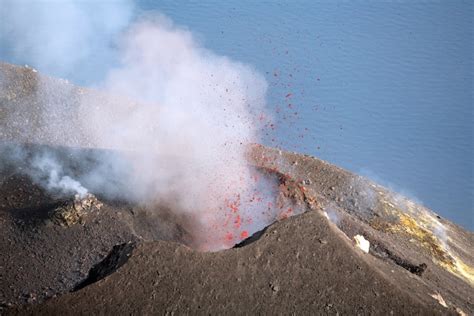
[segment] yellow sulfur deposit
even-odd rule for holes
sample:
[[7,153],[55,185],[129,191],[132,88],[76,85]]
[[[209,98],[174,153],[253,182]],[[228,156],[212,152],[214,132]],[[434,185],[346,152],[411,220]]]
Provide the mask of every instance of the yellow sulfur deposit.
[[[398,213],[399,223],[390,226],[388,230],[394,232],[405,232],[418,241],[426,249],[432,254],[435,263],[457,276],[463,279],[472,285],[474,285],[474,268],[466,264],[459,258],[449,251],[448,247],[429,229],[421,225],[428,224],[434,220],[429,216],[421,216],[418,221],[411,216],[405,213]],[[419,222],[422,223],[420,226]]]

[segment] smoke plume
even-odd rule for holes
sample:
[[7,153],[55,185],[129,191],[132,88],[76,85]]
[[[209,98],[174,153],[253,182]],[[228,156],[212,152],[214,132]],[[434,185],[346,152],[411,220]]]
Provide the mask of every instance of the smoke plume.
[[[59,160],[49,156],[37,157],[31,167],[46,189],[83,194],[89,190],[110,196],[117,196],[149,205],[167,205],[193,219],[194,247],[205,250],[216,250],[229,247],[273,221],[275,217],[267,206],[274,202],[274,194],[271,183],[258,177],[248,165],[245,157],[248,144],[258,142],[260,125],[256,115],[265,111],[265,97],[267,86],[265,79],[251,67],[216,54],[203,47],[189,30],[175,25],[169,18],[158,14],[137,18],[134,14],[133,4],[128,1],[114,1],[98,5],[88,2],[71,1],[44,5],[27,5],[23,2],[7,2],[8,17],[3,23],[12,27],[1,27],[11,35],[2,34],[2,44],[19,59],[48,74],[61,75],[74,81],[94,83],[95,88],[115,96],[118,102],[106,102],[101,98],[85,94],[73,109],[65,109],[63,103],[52,99],[45,82],[38,85],[40,102],[47,105],[42,109],[40,128],[42,139],[59,141],[62,146],[74,144],[121,150],[121,157],[102,154],[95,158],[99,163],[76,179],[64,172]],[[68,99],[70,91],[64,89],[62,97]]]
[[47,74],[58,77],[71,79],[80,83],[99,81],[103,73],[115,60],[116,52],[114,45],[121,32],[131,23],[134,12],[134,5],[132,1],[128,0],[94,1],[77,1],[73,0],[55,1],[0,0],[0,55],[13,63],[28,64]]
[[76,194],[80,197],[84,197],[88,192],[80,183],[69,176],[63,174],[62,166],[55,158],[45,153],[43,154],[34,156],[29,174],[33,176],[33,180],[42,185],[50,191],[58,191],[63,194]]

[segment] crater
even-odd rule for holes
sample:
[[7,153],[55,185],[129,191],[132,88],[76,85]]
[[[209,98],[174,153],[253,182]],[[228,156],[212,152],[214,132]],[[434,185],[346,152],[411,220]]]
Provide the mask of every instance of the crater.
[[[133,199],[108,192],[95,191],[94,183],[82,183],[91,191],[83,196],[77,196],[46,190],[27,174],[34,153],[52,152],[60,159],[65,173],[72,178],[80,178],[83,173],[94,168],[97,157],[118,155],[111,151],[84,149],[76,149],[26,144],[21,145],[3,144],[0,148],[1,157],[6,160],[0,169],[3,179],[0,183],[0,224],[4,237],[0,242],[1,259],[0,266],[5,267],[3,278],[0,301],[10,306],[39,303],[49,298],[80,289],[98,281],[116,271],[125,263],[137,242],[158,240],[178,242],[199,251],[204,251],[195,224],[199,219],[180,211],[174,205],[133,202]],[[254,223],[248,234],[239,236],[228,243],[228,247],[244,247],[258,240],[269,225],[316,207],[316,200],[308,196],[305,185],[274,169],[255,167],[255,173],[267,183],[271,183],[271,204],[267,208],[269,212],[268,223]],[[12,152],[21,154],[21,158],[11,163]],[[47,270],[40,274],[35,271],[44,271],[43,266],[48,266]],[[29,267],[20,271],[17,266]]]

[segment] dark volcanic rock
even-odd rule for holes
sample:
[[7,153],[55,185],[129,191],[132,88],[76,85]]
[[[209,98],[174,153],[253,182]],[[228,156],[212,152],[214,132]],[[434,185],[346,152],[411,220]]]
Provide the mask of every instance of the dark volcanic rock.
[[[26,303],[39,303],[46,299],[71,291],[78,284],[86,279],[92,267],[104,259],[115,245],[146,240],[168,240],[179,241],[185,239],[186,232],[170,217],[167,208],[153,208],[116,201],[107,201],[88,193],[82,197],[71,197],[57,196],[47,192],[20,171],[28,166],[28,159],[15,166],[8,166],[0,155],[0,254],[0,310],[6,306],[16,306]],[[20,146],[26,152],[40,151],[44,146]],[[51,151],[55,150],[62,157],[70,156],[66,149],[47,147]],[[11,145],[0,145],[0,153],[12,148]]]
[[86,279],[77,285],[74,289],[75,291],[79,290],[100,280],[106,277],[114,272],[119,268],[126,263],[131,254],[132,250],[136,247],[135,243],[130,242],[123,244],[117,245],[113,247],[111,252],[108,254],[106,258],[94,266],[90,271]]
[[[0,169],[0,314],[154,314],[174,313],[201,314],[417,314],[474,314],[474,259],[473,254],[474,234],[438,216],[430,210],[361,177],[315,158],[254,145],[249,151],[249,162],[264,173],[273,173],[279,177],[281,197],[290,199],[306,211],[302,216],[285,217],[231,249],[214,253],[197,252],[186,246],[189,235],[170,207],[157,206],[153,209],[116,200],[111,201],[97,195],[98,201],[77,209],[73,201],[47,193],[21,172],[21,168],[3,163]],[[82,137],[73,138],[78,142],[64,142],[65,138],[51,139],[38,121],[46,104],[37,101],[38,74],[21,67],[0,63],[0,141],[20,143],[34,142],[52,145],[67,165],[68,157],[80,154],[89,164],[89,152],[94,157],[117,153],[94,148],[93,139],[81,144]],[[121,102],[114,98],[51,78],[40,81],[48,86],[48,102],[63,104],[71,120],[75,119],[78,97],[100,98],[104,102]],[[369,254],[356,247],[353,239],[358,234],[370,242]],[[21,132],[22,127],[8,117],[32,124],[31,137]],[[3,156],[12,146],[3,144],[0,151]],[[35,151],[42,146],[29,144],[24,148]],[[58,214],[63,226],[54,224]],[[72,164],[69,169],[75,173],[79,167]],[[104,205],[89,211],[97,202]]]
[[[354,249],[352,243],[319,213],[314,211],[274,224],[256,241],[247,246],[214,253],[199,253],[176,243],[156,242],[139,244],[125,264],[108,277],[77,292],[64,295],[22,312],[34,314],[60,314],[73,312],[84,314],[164,314],[168,313],[229,314],[312,314],[316,313],[347,314],[450,314],[450,310],[443,307],[430,297],[432,290],[426,283],[404,269],[379,260]],[[320,244],[321,239],[327,240],[327,244]]]

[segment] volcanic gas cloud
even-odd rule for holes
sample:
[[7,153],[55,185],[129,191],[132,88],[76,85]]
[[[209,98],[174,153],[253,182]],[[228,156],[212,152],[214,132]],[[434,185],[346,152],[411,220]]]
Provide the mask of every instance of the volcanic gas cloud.
[[[202,250],[217,250],[230,247],[275,220],[281,210],[275,207],[275,184],[249,167],[246,157],[247,145],[259,142],[259,130],[263,127],[258,119],[265,110],[266,81],[259,73],[249,66],[218,55],[204,48],[190,31],[175,25],[167,17],[155,14],[138,18],[130,1],[118,1],[97,5],[71,1],[51,4],[46,10],[15,3],[9,3],[8,31],[15,35],[4,44],[41,73],[65,76],[74,81],[93,83],[94,88],[115,96],[120,102],[104,102],[99,98],[84,97],[73,110],[67,110],[56,105],[48,105],[41,114],[42,139],[64,145],[78,144],[103,148],[112,148],[123,152],[120,160],[106,156],[100,156],[100,164],[81,178],[72,179],[62,171],[60,160],[46,164],[48,175],[53,174],[63,187],[72,182],[77,187],[108,196],[116,196],[147,205],[168,205],[175,211],[192,219],[192,246]],[[36,161],[44,168],[43,154]],[[75,188],[68,187],[63,190],[72,195]],[[74,120],[69,119],[71,111],[77,115]],[[40,81],[37,89],[46,89]],[[90,79],[84,70],[91,71]],[[29,20],[34,15],[34,26]],[[32,166],[36,173],[42,170]],[[39,100],[47,105],[49,100]],[[65,88],[64,97],[69,97]],[[91,64],[98,66],[92,70]]]

